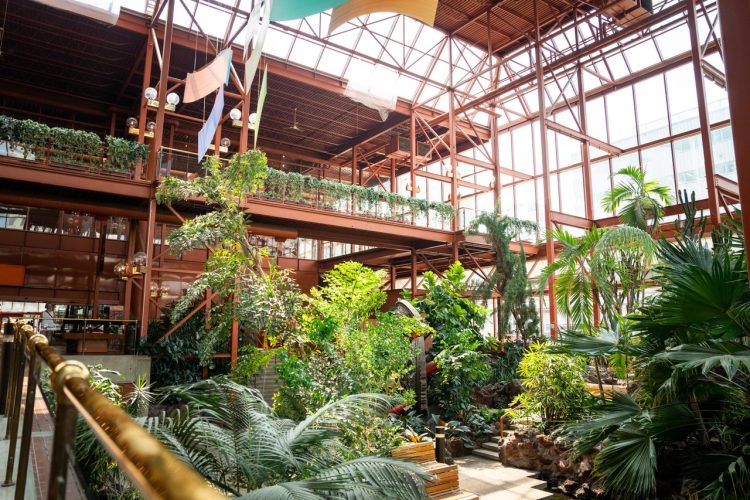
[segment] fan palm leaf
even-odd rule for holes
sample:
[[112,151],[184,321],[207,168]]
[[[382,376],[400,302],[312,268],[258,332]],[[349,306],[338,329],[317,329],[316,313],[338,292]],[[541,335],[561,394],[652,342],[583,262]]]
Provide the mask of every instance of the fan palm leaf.
[[672,202],[672,198],[669,187],[662,185],[657,181],[646,181],[646,173],[640,167],[628,166],[613,174],[623,178],[613,189],[602,197],[602,208],[610,212],[619,212],[620,220],[625,224],[647,231],[657,228],[663,216],[663,206]]

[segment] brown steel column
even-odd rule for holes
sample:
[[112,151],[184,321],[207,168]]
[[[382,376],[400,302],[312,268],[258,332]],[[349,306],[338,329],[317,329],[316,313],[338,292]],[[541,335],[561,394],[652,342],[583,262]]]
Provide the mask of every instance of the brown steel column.
[[[134,254],[137,234],[137,221],[129,218],[128,223],[128,246],[126,262],[131,263]],[[128,279],[125,284],[123,303],[123,314],[124,319],[131,319],[132,315],[132,280]]]
[[[594,220],[593,195],[593,191],[591,177],[590,152],[589,141],[586,140],[581,142],[582,154],[582,168],[584,188],[585,213],[585,217],[590,220]],[[586,100],[583,77],[583,65],[578,64],[577,73],[577,80],[579,100],[578,99],[579,118],[581,131],[584,135],[588,135],[586,115]]]
[[176,0],[164,0],[168,2],[167,9],[168,9],[163,47],[163,53],[158,92],[158,107],[155,121],[156,125],[154,133],[154,137],[151,144],[147,174],[147,179],[154,180],[156,176],[156,165],[163,140],[166,97],[168,90],[168,83],[170,67],[174,12],[174,4]]
[[[138,126],[139,127],[138,142],[145,143],[145,132],[147,120],[147,101],[144,94],[146,88],[150,86],[151,73],[153,61],[154,43],[152,37],[147,32],[147,44],[145,57],[143,81],[141,90]],[[134,175],[135,179],[140,179],[142,176],[143,166],[141,160],[136,165]]]
[[417,260],[416,251],[412,249],[411,254],[411,286],[412,298],[416,297],[417,289]]
[[410,153],[411,151],[410,160],[410,197],[416,197],[416,167],[417,169],[416,158],[417,145],[416,138],[416,118],[413,108],[410,115]]
[[691,51],[698,106],[704,162],[708,192],[709,206],[709,215],[712,226],[716,227],[720,220],[720,211],[714,171],[710,133],[710,126],[706,101],[702,65],[697,27],[697,15],[695,5],[695,0],[689,0],[687,4],[688,8],[688,14],[687,18],[691,43]]
[[719,0],[719,14],[727,84],[729,107],[741,205],[744,233],[745,257],[750,256],[750,140],[750,96],[746,93],[750,86],[750,66],[747,59],[747,49],[750,45],[750,33],[747,22],[750,17],[750,2],[735,0]]
[[453,206],[456,214],[452,221],[451,230],[454,232],[452,246],[452,261],[458,261],[458,238],[457,234],[458,228],[459,207],[458,198],[456,143],[455,95],[453,85],[453,45],[452,38],[449,38],[449,68],[450,80],[448,128],[449,126],[449,154],[451,170],[451,203]]
[[[535,25],[535,56],[538,102],[540,118],[540,135],[541,155],[543,171],[543,187],[545,202],[545,226],[548,231],[552,229],[552,222],[550,212],[550,178],[547,137],[546,112],[546,106],[544,96],[544,74],[542,62],[541,37],[538,8],[538,0],[534,0],[533,6]],[[550,334],[553,339],[557,339],[557,318],[554,288],[555,277],[553,273],[548,280],[548,288],[550,323]],[[550,238],[546,238],[546,251],[547,265],[553,264],[555,258],[554,241]]]
[[153,196],[149,201],[149,205],[146,236],[144,243],[147,257],[147,263],[145,271],[143,275],[142,290],[140,335],[142,339],[147,336],[150,313],[150,287],[152,275],[153,259],[153,244],[155,233],[156,201]]
[[392,194],[397,192],[396,173],[396,158],[391,158],[390,172],[391,182],[391,190]]

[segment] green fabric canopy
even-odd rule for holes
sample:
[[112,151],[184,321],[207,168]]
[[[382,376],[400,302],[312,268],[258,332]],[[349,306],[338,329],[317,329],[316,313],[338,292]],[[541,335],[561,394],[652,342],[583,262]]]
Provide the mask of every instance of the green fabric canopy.
[[285,21],[297,19],[322,12],[328,9],[336,7],[346,2],[348,0],[273,0],[270,19],[273,21]]

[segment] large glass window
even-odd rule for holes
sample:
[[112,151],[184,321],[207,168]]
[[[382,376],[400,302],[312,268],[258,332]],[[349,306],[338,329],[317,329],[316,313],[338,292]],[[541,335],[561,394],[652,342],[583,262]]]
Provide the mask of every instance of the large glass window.
[[532,133],[530,125],[529,125],[512,130],[513,150],[513,160],[514,170],[529,174],[534,174]]
[[607,115],[610,137],[610,142],[614,145],[623,148],[627,148],[636,145],[636,130],[634,106],[631,87],[627,87],[606,96]]
[[591,164],[591,176],[593,200],[593,217],[596,219],[612,216],[613,214],[607,212],[601,208],[601,201],[604,195],[611,190],[611,179],[610,175],[609,162],[605,160]]
[[699,127],[698,111],[697,106],[697,98],[692,67],[690,65],[686,65],[667,72],[666,77],[670,117],[672,126],[672,133],[674,134],[694,129]]
[[560,173],[559,178],[561,198],[561,210],[563,213],[585,217],[585,199],[583,185],[583,177],[581,168],[574,168]]
[[646,173],[647,180],[655,180],[664,185],[668,186],[672,192],[672,196],[675,197],[675,182],[670,144],[663,144],[651,148],[645,149],[641,152],[642,162],[642,166]]
[[30,231],[56,234],[59,230],[60,212],[56,210],[37,208],[30,208],[28,218],[28,230]]
[[667,104],[664,85],[664,80],[662,75],[650,78],[635,85],[635,90],[639,130],[640,142],[645,143],[653,141],[669,135]]
[[25,226],[26,220],[27,209],[24,207],[5,205],[0,205],[0,228],[7,229],[23,230]]
[[732,131],[731,127],[723,127],[711,132],[711,141],[715,173],[732,179],[737,181],[737,170],[734,151]]
[[707,198],[708,194],[706,185],[702,143],[700,135],[696,135],[691,137],[674,142],[675,167],[677,175],[677,185],[679,190],[687,190],[688,194],[695,191],[696,199],[702,199]]

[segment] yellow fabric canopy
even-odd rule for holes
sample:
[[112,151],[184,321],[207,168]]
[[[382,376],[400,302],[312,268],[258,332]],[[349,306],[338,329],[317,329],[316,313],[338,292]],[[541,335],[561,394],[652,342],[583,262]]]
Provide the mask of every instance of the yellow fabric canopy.
[[392,12],[408,16],[431,26],[434,24],[436,12],[438,4],[438,0],[351,0],[333,9],[329,29],[329,34],[348,21],[357,17],[378,12]]

